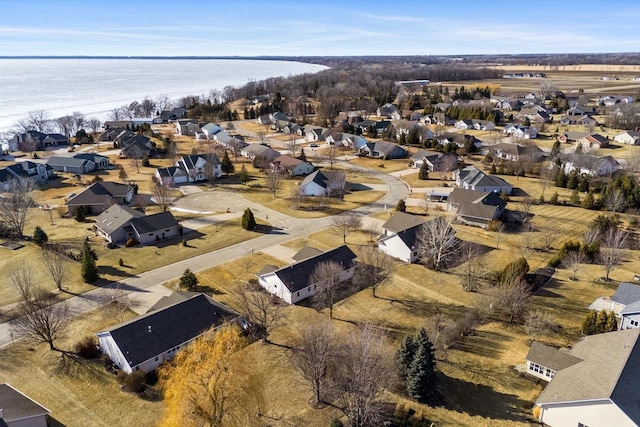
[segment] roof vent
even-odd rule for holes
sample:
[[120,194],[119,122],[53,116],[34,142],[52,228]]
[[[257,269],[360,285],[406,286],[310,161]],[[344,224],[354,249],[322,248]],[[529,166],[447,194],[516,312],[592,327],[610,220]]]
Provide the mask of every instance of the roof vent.
[[152,330],[151,326],[148,326],[148,333],[151,333],[152,331]]

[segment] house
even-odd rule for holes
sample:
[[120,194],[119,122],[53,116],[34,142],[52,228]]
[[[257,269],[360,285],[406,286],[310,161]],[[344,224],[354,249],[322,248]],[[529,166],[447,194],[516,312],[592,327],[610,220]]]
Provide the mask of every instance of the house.
[[139,134],[135,134],[135,136],[125,140],[121,139],[119,146],[121,147],[121,151],[120,155],[132,159],[141,159],[145,157],[151,157],[154,146],[149,137]]
[[343,194],[346,189],[347,182],[345,172],[341,170],[336,170],[324,171],[318,170],[306,176],[300,184],[299,189],[300,194],[306,196],[329,196],[333,194]]
[[492,121],[486,120],[472,119],[473,127],[473,129],[487,131],[491,131],[495,129],[495,123]]
[[490,147],[491,152],[495,158],[511,161],[533,161],[535,162],[541,159],[545,154],[545,152],[535,145],[529,145],[525,146],[517,144],[507,143],[500,143]]
[[300,159],[286,155],[282,155],[272,160],[270,164],[273,171],[284,173],[290,176],[298,176],[307,175],[314,171],[314,166],[310,163]]
[[381,236],[389,236],[395,234],[413,227],[421,225],[426,222],[424,218],[420,216],[398,211],[385,222],[381,227],[382,231]]
[[290,265],[277,269],[269,268],[259,272],[257,276],[259,284],[269,292],[290,304],[294,304],[316,294],[318,282],[311,281],[315,268],[320,264],[326,262],[335,262],[342,267],[342,271],[339,276],[339,281],[343,282],[352,278],[355,271],[355,262],[356,256],[354,252],[345,245],[302,260]]
[[469,148],[476,149],[482,147],[482,141],[475,137],[476,136],[457,133],[446,132],[436,137],[437,142],[442,145],[446,145],[450,143],[455,144],[459,148]]
[[550,427],[578,426],[601,427],[615,426],[619,427],[636,426],[640,424],[640,407],[637,396],[637,385],[640,380],[640,364],[637,363],[640,356],[639,328],[599,334],[585,337],[578,341],[567,354],[574,359],[567,358],[554,360],[557,356],[552,355],[550,362],[542,358],[545,352],[534,351],[531,362],[545,370],[545,377],[547,365],[554,365],[559,368],[536,401],[536,405],[539,409],[539,421]]
[[216,124],[212,123],[207,123],[207,124],[201,127],[200,130],[204,135],[207,139],[212,140],[214,136],[215,135],[220,132],[224,132],[223,128],[220,126]]
[[99,214],[115,203],[122,205],[131,202],[134,194],[134,189],[130,185],[111,182],[96,182],[88,187],[83,191],[72,198],[65,203],[69,210],[69,214],[73,216],[76,209],[80,206],[85,207],[85,214]]
[[47,182],[49,180],[53,177],[53,168],[47,164],[37,163],[30,161],[22,161],[0,169],[0,191],[7,192],[11,192],[17,180],[21,180],[30,181],[35,184]]
[[619,328],[620,330],[640,327],[640,286],[630,283],[623,282],[619,284],[618,288],[611,298],[612,304],[612,308],[620,318],[620,323]]
[[326,129],[313,126],[309,125],[305,125],[304,128],[305,137],[305,141],[309,142],[313,142],[320,141],[322,137],[323,133],[325,133]]
[[416,247],[416,242],[419,231],[422,226],[426,221],[423,217],[402,212],[397,212],[382,225],[382,233],[378,241],[378,250],[392,257],[408,263],[414,263],[419,257],[418,251]]
[[513,124],[508,124],[503,128],[503,133],[507,134],[517,139],[533,139],[537,137],[538,130],[536,128],[529,126],[521,126]]
[[184,169],[180,167],[176,166],[172,166],[166,167],[157,168],[154,175],[156,179],[160,184],[165,185],[171,187],[178,184],[189,182],[190,177]]
[[47,134],[42,141],[42,147],[51,146],[69,145],[69,138],[64,135],[57,133],[53,133],[51,134]]
[[458,156],[454,153],[447,153],[425,150],[420,150],[410,157],[410,166],[417,168],[421,168],[423,163],[426,163],[429,172],[449,172],[457,169],[459,162]]
[[265,159],[269,163],[275,158],[280,156],[281,154],[270,147],[265,145],[259,144],[249,144],[245,147],[241,149],[241,155],[252,160],[257,157],[261,157]]
[[19,150],[26,151],[38,149],[43,149],[47,146],[68,145],[69,141],[67,137],[63,135],[55,133],[49,134],[33,130],[27,130],[26,132],[18,133],[7,141],[10,151],[17,151]]
[[602,157],[589,154],[574,154],[576,153],[562,157],[564,171],[568,174],[573,170],[577,170],[579,174],[585,174],[593,176],[604,176],[613,174],[619,169],[621,165],[616,159],[611,156],[606,156]]
[[563,143],[573,143],[591,134],[589,132],[579,131],[567,131],[562,134],[558,136],[557,140]]
[[189,119],[178,119],[173,122],[175,127],[175,131],[176,135],[185,136],[194,136],[202,130],[199,123],[197,120]]
[[[221,165],[217,155],[214,152],[209,154],[195,155],[186,155],[176,162],[176,166],[184,171],[188,178],[186,182],[197,182],[210,179],[213,180],[220,178],[222,176]],[[176,182],[174,178],[174,184],[180,183],[182,182]]]
[[592,117],[587,115],[577,116],[573,116],[565,115],[560,119],[559,123],[564,126],[571,125],[579,125],[587,127],[597,126],[598,122]]
[[419,252],[416,244],[419,231],[422,225],[416,225],[414,226],[394,233],[389,235],[383,236],[378,240],[378,250],[390,256],[407,263],[412,263],[418,260],[419,256]]
[[5,427],[48,427],[47,417],[51,411],[38,403],[7,383],[2,383],[0,386],[0,426]]
[[570,108],[566,111],[566,115],[571,116],[583,116],[587,115],[588,116],[592,115],[596,113],[596,108],[592,106],[575,106],[571,108]]
[[494,175],[489,175],[484,173],[474,166],[468,166],[455,172],[455,177],[456,185],[464,189],[488,192],[504,193],[508,195],[511,194],[513,187],[507,182],[501,178]]
[[559,350],[536,341],[533,341],[527,355],[525,365],[527,373],[537,378],[550,382],[558,371],[567,368],[580,362],[581,360],[565,352]]
[[323,251],[319,249],[306,245],[297,252],[290,258],[294,261],[300,261],[317,256],[323,253]]
[[609,141],[608,137],[598,134],[590,134],[578,140],[577,143],[582,146],[583,149],[587,151],[594,149],[606,148],[609,147]]
[[72,173],[77,175],[81,175],[95,171],[95,164],[93,161],[83,158],[78,158],[66,156],[52,156],[47,159],[47,163],[54,171],[61,172]]
[[632,145],[640,145],[640,131],[624,131],[614,136],[614,141],[625,144]]
[[396,144],[383,141],[378,141],[374,142],[368,142],[359,149],[360,155],[377,158],[381,158],[385,160],[390,159],[402,158],[406,156],[407,153],[405,149]]
[[399,112],[397,107],[390,103],[387,103],[377,109],[377,116],[382,117],[391,118],[394,113],[398,113]]
[[96,225],[97,233],[108,242],[113,243],[124,243],[131,239],[136,240],[143,245],[175,237],[179,235],[179,224],[170,212],[167,211],[151,215],[146,215],[142,212],[125,206],[113,205],[96,217]]
[[152,312],[143,315],[97,334],[100,349],[118,368],[127,374],[138,370],[149,372],[155,369],[166,360],[173,358],[179,350],[211,328],[217,328],[232,321],[240,320],[239,315],[227,307],[217,302],[205,294],[198,294],[192,297]]
[[467,120],[461,120],[457,121],[454,125],[455,128],[459,130],[467,130],[474,129],[474,123],[469,119]]
[[498,219],[504,210],[507,204],[500,196],[497,192],[491,192],[472,190],[460,188],[455,188],[449,195],[447,202],[447,210],[456,212],[457,219],[467,224],[486,228],[490,222]]

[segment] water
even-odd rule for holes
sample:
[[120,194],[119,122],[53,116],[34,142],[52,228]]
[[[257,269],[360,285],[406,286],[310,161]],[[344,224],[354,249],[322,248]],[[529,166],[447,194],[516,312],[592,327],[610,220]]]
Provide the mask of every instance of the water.
[[207,94],[212,90],[221,90],[227,86],[241,86],[250,81],[274,77],[319,72],[326,66],[289,61],[197,59],[0,59],[0,131],[7,131],[30,111],[47,110],[53,119],[79,110],[88,118],[95,117],[103,121],[107,119],[111,110],[147,96],[152,99],[164,94],[173,100],[183,96]]

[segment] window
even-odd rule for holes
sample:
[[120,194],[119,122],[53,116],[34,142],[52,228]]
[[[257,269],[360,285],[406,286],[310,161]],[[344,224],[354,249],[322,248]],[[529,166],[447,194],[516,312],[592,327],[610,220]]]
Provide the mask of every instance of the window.
[[155,358],[155,361],[158,361],[159,359],[157,355]]
[[540,365],[536,364],[537,363],[530,362],[529,367],[530,370],[539,374],[544,375],[545,371],[545,368]]
[[546,368],[545,376],[549,378],[553,378],[555,374],[556,373],[552,370],[548,368]]
[[300,296],[300,292],[298,291],[296,294],[296,296]]
[[630,325],[633,327],[638,327],[639,323],[637,320],[630,320]]

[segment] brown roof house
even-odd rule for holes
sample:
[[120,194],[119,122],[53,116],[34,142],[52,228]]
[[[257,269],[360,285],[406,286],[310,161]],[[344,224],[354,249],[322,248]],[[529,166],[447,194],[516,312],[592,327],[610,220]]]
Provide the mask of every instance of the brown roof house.
[[5,427],[47,427],[47,415],[51,413],[49,410],[16,389],[7,383],[4,383],[0,385],[0,426]]
[[640,398],[638,392],[638,384],[640,380],[640,329],[634,328],[625,330],[588,336],[581,339],[569,351],[564,352],[539,344],[533,344],[527,358],[527,372],[549,382],[536,402],[536,406],[540,408],[538,421],[552,427],[576,426],[603,427],[625,427],[638,426],[640,422]]
[[447,208],[451,211],[455,210],[458,220],[467,224],[486,228],[490,222],[497,219],[502,213],[506,206],[506,202],[502,199],[498,193],[455,188],[449,195],[447,202]]
[[276,158],[271,161],[271,166],[272,170],[292,176],[297,176],[308,175],[314,171],[314,166],[310,163],[287,155],[283,155]]
[[69,210],[69,215],[74,215],[76,209],[80,206],[84,206],[86,214],[99,214],[114,204],[122,205],[131,202],[134,194],[134,189],[130,185],[111,182],[96,182],[77,195],[70,199],[65,203]]

